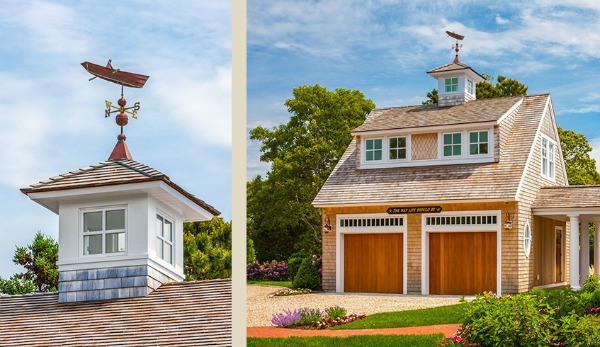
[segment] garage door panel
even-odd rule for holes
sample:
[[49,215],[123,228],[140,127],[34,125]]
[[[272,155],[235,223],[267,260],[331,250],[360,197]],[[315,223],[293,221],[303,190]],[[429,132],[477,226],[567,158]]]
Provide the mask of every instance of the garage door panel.
[[448,232],[446,233],[429,233],[429,294],[451,294],[462,295],[480,293],[484,291],[496,291],[497,247],[496,232]]
[[403,238],[401,233],[383,234],[344,234],[344,292],[398,293],[403,293]]

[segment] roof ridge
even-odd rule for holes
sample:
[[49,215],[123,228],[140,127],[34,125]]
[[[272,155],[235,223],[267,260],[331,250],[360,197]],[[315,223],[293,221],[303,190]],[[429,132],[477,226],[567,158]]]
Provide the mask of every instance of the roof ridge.
[[161,177],[165,177],[166,179],[170,179],[165,174],[144,164],[138,162],[134,160],[126,160],[132,162],[150,169],[155,171],[161,175],[157,175],[159,176],[149,174],[149,173],[144,171],[140,169],[127,164],[128,163],[124,163],[125,160],[116,160],[117,161],[106,162],[109,163],[114,163],[121,166],[122,167],[132,170],[145,176],[149,178]]

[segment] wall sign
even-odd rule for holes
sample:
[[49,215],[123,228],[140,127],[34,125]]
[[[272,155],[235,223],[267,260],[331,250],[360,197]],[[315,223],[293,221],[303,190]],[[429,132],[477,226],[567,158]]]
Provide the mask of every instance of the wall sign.
[[390,214],[401,214],[422,213],[438,213],[443,211],[442,207],[438,206],[420,206],[418,207],[391,207],[387,209],[387,213]]

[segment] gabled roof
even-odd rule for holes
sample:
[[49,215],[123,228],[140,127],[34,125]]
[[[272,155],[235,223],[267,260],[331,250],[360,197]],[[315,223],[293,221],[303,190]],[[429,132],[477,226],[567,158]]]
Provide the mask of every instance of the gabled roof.
[[150,167],[137,162],[133,160],[116,160],[114,161],[105,161],[98,164],[56,176],[20,189],[24,194],[29,195],[33,193],[39,193],[112,186],[159,181],[163,182],[187,198],[213,215],[218,215],[221,213],[213,207],[185,190],[170,180],[168,176]]
[[353,133],[382,130],[387,130],[411,128],[440,126],[462,124],[490,122],[496,122],[512,108],[522,97],[520,96],[510,97],[473,100],[461,105],[444,107],[440,107],[436,105],[425,105],[398,107],[375,109],[371,112],[363,124],[353,130]]
[[[493,120],[501,113],[512,108],[511,104],[518,105],[513,111],[514,123],[503,125],[508,127],[506,139],[501,143],[500,160],[496,163],[464,164],[376,169],[357,169],[355,162],[357,158],[355,139],[349,146],[326,182],[312,202],[316,207],[343,205],[387,204],[405,202],[478,200],[514,200],[516,196],[529,154],[532,149],[536,133],[550,97],[548,93],[523,97],[520,104],[521,97],[500,98],[489,100],[490,105],[503,105],[500,111],[494,113]],[[439,109],[440,114],[448,114],[451,110],[460,106]],[[476,105],[488,100],[469,101],[467,104]],[[372,119],[370,124],[377,124],[376,119]],[[481,111],[481,117],[485,117],[486,112]]]
[[102,301],[58,304],[58,293],[43,293],[0,297],[0,345],[5,346],[209,346],[232,346],[232,304],[231,279],[193,282],[170,283],[164,284],[146,297]]

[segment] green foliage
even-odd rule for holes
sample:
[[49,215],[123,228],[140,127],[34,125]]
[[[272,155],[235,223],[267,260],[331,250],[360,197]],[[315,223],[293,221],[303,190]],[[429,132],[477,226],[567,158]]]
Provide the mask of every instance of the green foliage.
[[597,316],[588,312],[600,312],[599,309],[589,309],[589,302],[586,298],[599,292],[598,285],[589,281],[583,290],[577,292],[570,289],[538,290],[513,296],[498,297],[488,294],[480,296],[468,304],[465,318],[459,332],[460,337],[469,343],[475,343],[484,346],[595,346],[600,345],[600,329]]
[[430,105],[437,104],[438,102],[438,91],[435,87],[432,91],[427,93],[427,96],[428,100],[422,102],[422,105]]
[[292,284],[296,288],[300,288],[315,289],[321,287],[321,278],[316,267],[311,263],[313,262],[312,258],[305,258],[302,262],[295,277],[294,276]]
[[13,257],[13,262],[18,265],[22,265],[27,271],[17,276],[24,282],[29,281],[33,282],[36,291],[41,292],[56,291],[58,286],[58,269],[56,263],[58,259],[58,244],[55,240],[48,236],[43,235],[39,230],[35,236],[33,242],[25,247],[16,247],[15,253]]
[[291,116],[288,122],[268,130],[260,126],[250,130],[250,139],[261,142],[261,160],[271,164],[271,169],[267,174],[266,180],[259,176],[248,182],[247,191],[248,234],[254,242],[257,258],[261,260],[276,259],[286,259],[297,250],[306,249],[313,253],[321,253],[321,212],[310,204],[342,155],[352,138],[350,132],[364,121],[366,116],[374,107],[373,102],[365,98],[364,94],[356,90],[336,89],[333,93],[318,85],[298,87],[293,90],[293,97],[284,103]]
[[582,285],[581,290],[582,292],[589,293],[593,292],[600,288],[600,275],[596,275],[592,274],[593,275],[588,276]]
[[301,264],[304,259],[312,257],[311,253],[305,250],[301,250],[292,254],[287,260],[288,272],[291,278],[293,279],[297,272]]
[[486,80],[477,84],[476,89],[476,99],[483,99],[510,96],[527,95],[527,91],[528,87],[516,80],[499,75],[497,77],[497,83],[493,86],[493,78],[488,74],[484,73],[483,75],[486,79]]
[[577,133],[571,130],[564,130],[559,127],[558,130],[569,183],[571,185],[593,185],[600,184],[600,175],[596,169],[596,163],[595,159],[591,158],[589,153],[593,150],[585,135]]
[[343,317],[346,315],[347,311],[346,309],[337,305],[333,306],[325,309],[325,312],[328,318],[334,319]]
[[210,221],[186,223],[184,225],[184,272],[186,276],[186,280],[199,280],[231,277],[231,222],[224,222],[222,218],[214,217]]
[[0,293],[8,294],[10,295],[31,293],[35,290],[35,286],[32,281],[21,277],[16,274],[9,278],[5,280],[0,277]]
[[321,311],[317,308],[318,309],[313,309],[307,307],[299,309],[299,313],[301,318],[299,325],[310,325],[314,322],[320,322],[322,319],[322,315]]
[[254,247],[254,243],[247,235],[246,237],[246,263],[254,262],[256,260],[256,256]]

